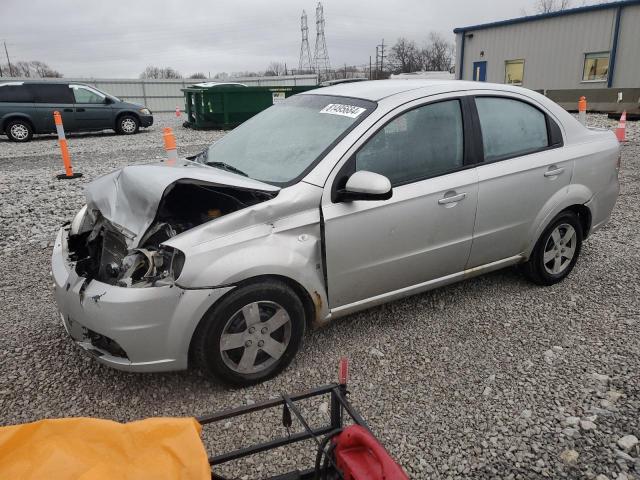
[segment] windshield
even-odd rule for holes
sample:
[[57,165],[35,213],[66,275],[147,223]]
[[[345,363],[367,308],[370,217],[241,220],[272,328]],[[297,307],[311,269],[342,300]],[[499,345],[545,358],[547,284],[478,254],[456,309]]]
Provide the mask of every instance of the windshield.
[[318,95],[297,95],[266,109],[229,133],[198,156],[195,160],[213,167],[220,168],[258,180],[277,185],[291,184],[314,165],[330,147],[375,109],[377,103],[353,98]]

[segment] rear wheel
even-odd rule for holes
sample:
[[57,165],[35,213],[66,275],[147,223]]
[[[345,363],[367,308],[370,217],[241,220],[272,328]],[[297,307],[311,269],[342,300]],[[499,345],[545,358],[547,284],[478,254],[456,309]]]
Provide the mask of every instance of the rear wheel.
[[529,260],[524,266],[525,273],[532,282],[542,285],[551,285],[562,281],[573,269],[581,251],[583,232],[581,224],[577,215],[569,210],[559,214],[550,224],[540,237]]
[[119,117],[117,121],[116,128],[117,133],[128,135],[137,133],[139,129],[139,119],[132,115],[124,115]]
[[10,140],[16,142],[27,142],[31,140],[33,136],[33,129],[30,123],[24,120],[12,120],[6,125],[5,132]]
[[278,374],[289,364],[297,352],[302,341],[305,328],[304,308],[299,298],[286,284],[276,281],[268,281],[262,283],[250,284],[233,291],[219,302],[211,311],[206,314],[194,335],[193,344],[194,359],[207,372],[225,383],[237,386],[245,386],[261,382]]

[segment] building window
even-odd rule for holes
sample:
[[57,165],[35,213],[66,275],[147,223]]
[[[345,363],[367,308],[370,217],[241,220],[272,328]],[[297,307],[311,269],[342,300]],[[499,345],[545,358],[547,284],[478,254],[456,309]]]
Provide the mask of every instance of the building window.
[[609,65],[609,52],[602,52],[598,53],[586,53],[585,56],[583,74],[583,81],[587,81],[602,82],[607,81]]
[[522,85],[523,81],[524,73],[524,59],[518,60],[509,60],[505,62],[505,83],[515,85]]

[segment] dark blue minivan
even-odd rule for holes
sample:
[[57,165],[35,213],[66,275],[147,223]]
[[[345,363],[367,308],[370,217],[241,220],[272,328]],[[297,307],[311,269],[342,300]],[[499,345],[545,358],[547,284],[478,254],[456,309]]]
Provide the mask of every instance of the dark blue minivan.
[[64,129],[68,132],[92,131],[112,129],[121,134],[136,134],[140,127],[150,127],[153,123],[152,113],[144,106],[122,101],[116,97],[90,86],[75,82],[49,81],[0,81],[0,132],[8,136],[10,140],[18,142],[28,142],[34,134],[56,133],[53,115],[53,111],[59,111],[62,116]]

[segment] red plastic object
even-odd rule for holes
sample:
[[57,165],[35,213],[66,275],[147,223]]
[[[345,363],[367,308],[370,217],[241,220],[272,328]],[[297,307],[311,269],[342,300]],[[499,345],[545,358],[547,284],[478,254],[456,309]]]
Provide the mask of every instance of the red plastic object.
[[347,357],[341,357],[339,364],[339,369],[338,374],[339,384],[342,385],[346,385],[348,381],[348,361]]
[[334,451],[337,466],[342,472],[345,480],[405,480],[409,478],[403,470],[393,459],[379,442],[364,427],[357,425],[350,425],[332,440],[335,446]]

